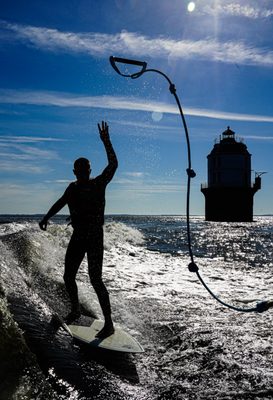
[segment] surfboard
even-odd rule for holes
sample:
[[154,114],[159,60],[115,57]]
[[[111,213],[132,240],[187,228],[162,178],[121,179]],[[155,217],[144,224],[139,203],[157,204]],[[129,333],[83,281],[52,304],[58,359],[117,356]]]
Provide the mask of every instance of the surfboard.
[[115,325],[115,332],[111,335],[104,339],[100,339],[95,337],[97,333],[101,330],[104,324],[104,321],[95,319],[90,326],[68,325],[62,323],[63,328],[74,338],[82,342],[92,346],[98,348],[114,351],[130,353],[139,353],[144,352],[144,350],[137,340],[128,333],[124,331],[121,327]]

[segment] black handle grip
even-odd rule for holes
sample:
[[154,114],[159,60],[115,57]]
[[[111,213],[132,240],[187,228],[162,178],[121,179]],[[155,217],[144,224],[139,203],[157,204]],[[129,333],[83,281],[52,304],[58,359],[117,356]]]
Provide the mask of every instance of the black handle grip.
[[[109,60],[114,70],[119,74],[126,77],[139,76],[146,71],[147,63],[142,61],[127,59],[118,57],[110,56]],[[141,67],[141,71],[137,73],[131,74],[125,74],[121,73],[116,64],[117,63],[121,63],[139,66]]]

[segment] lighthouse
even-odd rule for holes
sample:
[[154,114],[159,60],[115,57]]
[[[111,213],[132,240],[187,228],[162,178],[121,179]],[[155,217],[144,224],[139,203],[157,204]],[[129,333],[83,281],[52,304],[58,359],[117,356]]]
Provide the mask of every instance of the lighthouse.
[[247,147],[242,141],[236,141],[235,134],[229,127],[222,134],[210,153],[207,157],[208,161],[208,182],[201,185],[201,191],[205,197],[205,219],[208,221],[227,221],[242,222],[253,221],[253,199],[256,192],[261,189],[261,177],[257,174],[254,184],[251,180],[251,154],[248,152]]

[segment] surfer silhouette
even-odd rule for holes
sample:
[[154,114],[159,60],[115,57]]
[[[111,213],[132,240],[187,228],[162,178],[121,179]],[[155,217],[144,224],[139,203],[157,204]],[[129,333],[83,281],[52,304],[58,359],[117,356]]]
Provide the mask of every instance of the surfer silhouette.
[[103,232],[105,201],[105,190],[108,183],[112,180],[118,165],[118,161],[110,139],[108,127],[107,123],[103,121],[98,126],[100,136],[105,148],[108,160],[108,164],[101,174],[94,178],[90,178],[91,168],[89,160],[85,158],[79,158],[74,163],[74,173],[76,177],[76,181],[71,183],[67,188],[61,198],[56,201],[39,223],[41,229],[46,230],[49,219],[57,213],[66,205],[68,205],[73,231],[71,238],[66,251],[65,262],[64,282],[71,301],[71,311],[65,318],[66,323],[70,323],[79,318],[81,314],[81,310],[78,297],[78,291],[76,281],[76,274],[85,255],[87,253],[88,269],[91,283],[97,295],[105,320],[104,327],[98,332],[97,337],[102,339],[110,335],[114,332],[114,328],[111,316],[111,308],[109,296],[107,289],[102,279],[103,249]]

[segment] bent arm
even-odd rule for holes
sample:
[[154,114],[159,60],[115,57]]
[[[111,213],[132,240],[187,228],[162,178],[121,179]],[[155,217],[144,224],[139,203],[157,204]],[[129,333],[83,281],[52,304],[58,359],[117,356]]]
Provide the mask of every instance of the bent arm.
[[59,199],[57,200],[49,210],[47,213],[39,223],[39,225],[42,230],[46,230],[48,221],[51,217],[58,213],[67,203],[66,196],[64,195]]

